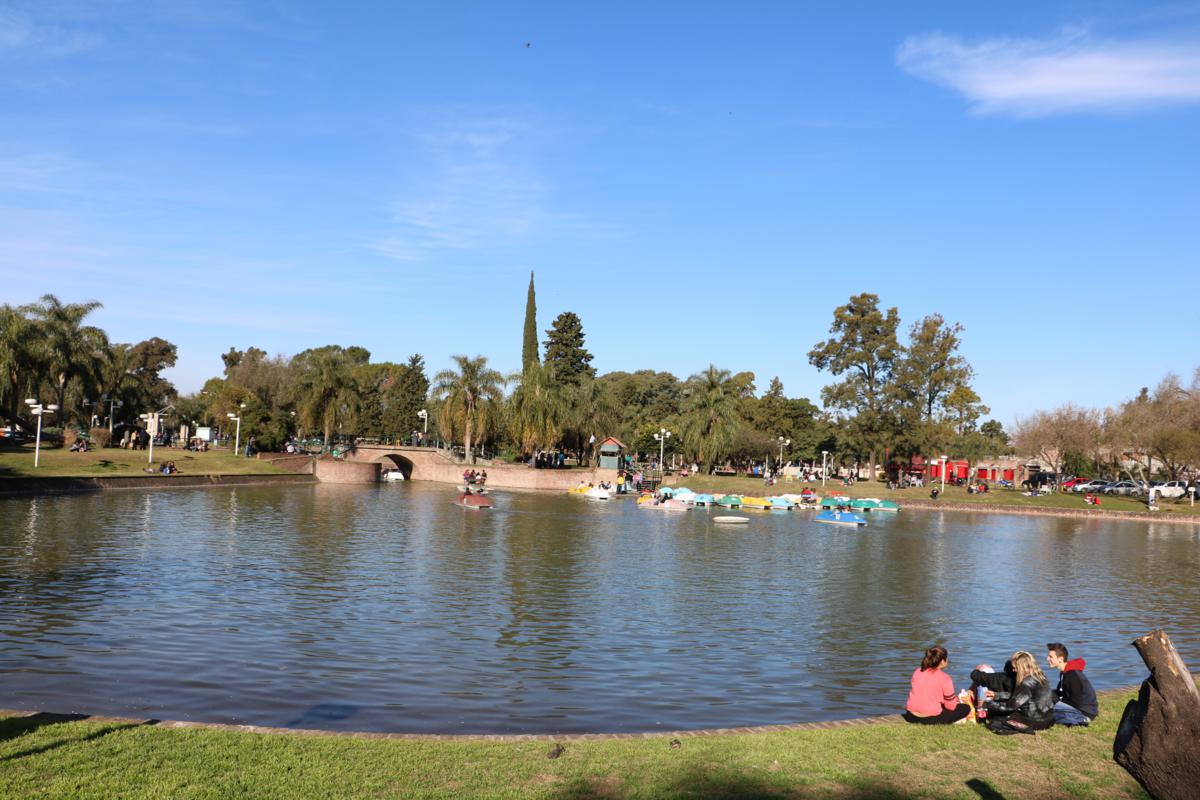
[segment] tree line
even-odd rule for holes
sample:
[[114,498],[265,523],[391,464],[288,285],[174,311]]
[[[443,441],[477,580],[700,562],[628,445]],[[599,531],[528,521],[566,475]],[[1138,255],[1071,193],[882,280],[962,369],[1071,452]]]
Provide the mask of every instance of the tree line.
[[1177,375],[1168,374],[1152,389],[1144,386],[1130,399],[1113,407],[1092,408],[1069,403],[1053,410],[1040,410],[1016,422],[1013,438],[1021,451],[1036,456],[1055,472],[1091,479],[1128,477],[1145,480],[1160,476],[1173,480],[1189,475],[1194,478],[1200,466],[1200,367],[1186,384]]
[[48,293],[34,303],[16,306],[0,304],[0,416],[8,426],[19,426],[27,430],[34,426],[26,400],[58,405],[57,417],[47,421],[50,436],[70,420],[85,426],[112,416],[119,421],[135,421],[140,414],[167,406],[176,395],[175,387],[160,374],[177,362],[176,346],[156,336],[138,343],[113,343],[102,329],[87,324],[87,318],[101,305],[97,302],[65,303]]
[[417,413],[426,409],[433,436],[463,446],[468,453],[481,446],[517,457],[560,448],[584,460],[596,440],[615,435],[633,451],[656,456],[665,429],[664,453],[707,466],[774,460],[819,462],[825,450],[836,464],[904,464],[911,456],[947,452],[963,458],[1003,452],[1009,447],[1004,430],[996,420],[980,421],[989,411],[971,385],[975,373],[959,351],[962,327],[933,314],[910,325],[902,342],[897,308],[881,309],[877,295],[860,293],[835,310],[827,338],[813,345],[807,360],[835,379],[820,392],[824,410],[805,397],[789,397],[777,376],[760,391],[755,374],[710,366],[686,378],[652,369],[596,375],[580,316],[567,310],[557,315],[538,342],[535,289],[531,273],[522,338],[521,371],[506,376],[491,368],[485,356],[454,355],[451,365],[430,377],[420,353],[401,363],[373,363],[367,348],[329,344],[290,356],[271,355],[255,347],[223,353],[224,374],[210,378],[199,392],[179,397],[159,372],[175,363],[175,346],[157,337],[134,345],[110,345],[102,330],[84,324],[98,303],[64,305],[50,294],[30,306],[3,307],[0,358],[7,379],[0,402],[6,416],[24,426],[19,397],[52,388],[69,418],[87,420],[98,397],[121,398],[117,420],[136,424],[137,414],[173,403],[178,421],[225,425],[230,413],[241,417],[243,436],[255,436],[263,449],[278,449],[290,436],[365,437],[397,441],[424,427]]

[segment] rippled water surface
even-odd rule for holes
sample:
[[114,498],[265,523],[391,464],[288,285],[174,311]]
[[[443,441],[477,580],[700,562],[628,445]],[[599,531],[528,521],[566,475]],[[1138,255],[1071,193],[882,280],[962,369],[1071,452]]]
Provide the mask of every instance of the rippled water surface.
[[1046,641],[1065,640],[1099,689],[1136,683],[1146,672],[1129,641],[1155,627],[1166,627],[1192,669],[1200,668],[1200,529],[1195,526],[906,511],[857,530],[815,524],[809,511],[752,514],[748,526],[718,527],[703,509],[675,515],[638,509],[632,501],[595,502],[576,497],[497,492],[493,511],[473,512],[454,507],[450,487],[416,483],[373,487],[305,486],[188,490],[0,500],[0,707],[339,729],[429,732],[537,732],[636,731],[809,721],[889,712],[903,707],[910,672],[933,641],[947,644],[956,685],[978,661],[1000,662],[1016,648],[1030,649],[1043,659]]

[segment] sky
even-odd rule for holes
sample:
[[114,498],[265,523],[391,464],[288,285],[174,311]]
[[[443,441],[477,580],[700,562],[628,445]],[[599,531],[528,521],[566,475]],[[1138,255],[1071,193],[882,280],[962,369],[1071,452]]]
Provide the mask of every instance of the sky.
[[536,273],[539,331],[565,310],[579,314],[598,371],[656,369],[686,377],[710,365],[755,372],[760,392],[778,375],[788,395],[814,398],[832,378],[808,365],[807,352],[827,335],[834,308],[865,290],[898,309],[904,328],[933,312],[964,326],[962,352],[976,370],[975,387],[1002,422],[1070,401],[1093,406],[1115,405],[1171,372],[1188,376],[1199,364],[1196,314],[1200,234],[1200,3],[717,2],[402,2],[0,0],[0,303],[28,303],[49,292],[66,302],[100,301],[92,321],[122,343],[160,336],[179,345],[179,364],[167,375],[186,393],[222,371],[221,353],[233,346],[286,354],[331,343],[366,347],[376,362],[422,353],[431,372],[445,368],[453,354],[482,355],[504,373],[519,368],[527,280]]

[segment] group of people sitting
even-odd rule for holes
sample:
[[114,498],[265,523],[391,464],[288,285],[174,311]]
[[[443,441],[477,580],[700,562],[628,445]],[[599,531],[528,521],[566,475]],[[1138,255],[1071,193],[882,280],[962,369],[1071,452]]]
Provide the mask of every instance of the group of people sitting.
[[463,477],[466,486],[476,486],[480,489],[484,488],[487,480],[487,474],[486,470],[477,471],[473,469],[464,470]]
[[83,438],[77,438],[74,443],[72,443],[69,449],[70,452],[88,452],[89,448],[87,440]]
[[1084,673],[1085,660],[1069,658],[1067,647],[1060,643],[1048,643],[1046,664],[1060,673],[1057,687],[1052,689],[1046,676],[1031,653],[1027,651],[1016,651],[1000,673],[981,663],[971,673],[971,689],[960,694],[955,692],[952,679],[945,671],[948,664],[948,652],[944,647],[936,646],[927,649],[920,666],[913,674],[904,720],[918,724],[950,724],[966,720],[973,715],[991,730],[999,734],[1026,733],[1047,729],[1054,725],[1085,726],[1098,715],[1098,703],[1094,689]]

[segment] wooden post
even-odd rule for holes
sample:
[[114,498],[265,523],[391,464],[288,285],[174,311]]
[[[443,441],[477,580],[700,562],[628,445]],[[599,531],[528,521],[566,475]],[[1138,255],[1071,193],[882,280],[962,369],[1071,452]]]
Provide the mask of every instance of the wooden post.
[[1151,672],[1150,677],[1142,683],[1137,700],[1128,703],[1122,716],[1114,743],[1114,759],[1135,778],[1150,795],[1158,800],[1182,800],[1196,797],[1200,779],[1200,694],[1195,681],[1165,632],[1160,628],[1132,642]]

